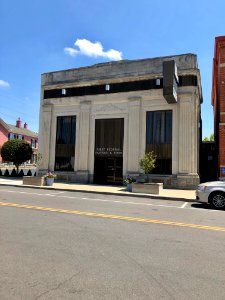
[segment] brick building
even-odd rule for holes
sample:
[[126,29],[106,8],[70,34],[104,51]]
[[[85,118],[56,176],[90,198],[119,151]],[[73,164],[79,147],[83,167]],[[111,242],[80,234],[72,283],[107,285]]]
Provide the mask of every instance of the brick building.
[[[16,121],[16,125],[6,124],[0,117],[0,149],[4,143],[9,140],[14,139],[19,139],[24,140],[31,144],[31,146],[33,150],[33,154],[30,163],[36,163],[38,144],[38,134],[28,129],[28,125],[26,122],[22,127],[22,122],[20,118]],[[0,162],[2,162],[2,158],[0,155]]]
[[221,179],[225,179],[225,36],[215,37],[215,44],[213,64],[213,70],[212,93],[212,103],[214,111],[214,133],[216,145],[216,149],[218,154],[218,177]]

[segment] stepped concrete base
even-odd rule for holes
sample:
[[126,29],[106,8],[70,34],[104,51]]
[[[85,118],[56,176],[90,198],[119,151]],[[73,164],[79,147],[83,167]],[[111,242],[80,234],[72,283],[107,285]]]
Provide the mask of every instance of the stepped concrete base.
[[132,192],[137,193],[154,194],[158,194],[162,191],[163,187],[163,183],[132,183]]
[[160,175],[148,174],[147,177],[148,182],[155,183],[163,183],[163,186],[165,189],[192,190],[196,189],[198,185],[200,182],[199,175],[197,174],[187,174],[167,175]]
[[76,182],[79,183],[88,183],[89,181],[89,172],[84,170],[78,170],[76,173]]
[[45,184],[45,180],[44,176],[24,176],[23,179],[23,184],[26,185],[44,186]]

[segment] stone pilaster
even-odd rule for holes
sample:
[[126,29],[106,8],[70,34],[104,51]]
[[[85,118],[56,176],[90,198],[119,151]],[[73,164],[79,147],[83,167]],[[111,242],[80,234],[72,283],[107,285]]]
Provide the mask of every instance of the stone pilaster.
[[39,148],[38,152],[40,153],[41,158],[39,162],[39,172],[42,173],[49,169],[50,152],[51,146],[50,148],[51,132],[52,112],[52,106],[50,105],[45,105],[44,107],[43,105],[40,114],[40,121],[41,119],[39,126]]
[[88,167],[89,147],[89,143],[90,121],[90,115],[91,101],[82,101],[80,104],[79,126],[78,138],[76,142],[77,144],[78,142],[78,154],[79,160],[78,158],[77,173],[77,181],[80,182],[88,182],[88,174],[89,176]]
[[197,128],[198,128],[197,124],[195,108],[195,99],[191,94],[189,99],[185,98],[181,100],[180,105],[179,128],[179,174],[197,174],[197,146],[198,142],[197,135]]
[[128,165],[127,167],[128,173],[138,173],[139,171],[139,160],[140,138],[140,107],[141,97],[130,97],[132,98],[128,98],[129,102],[129,109],[128,130]]

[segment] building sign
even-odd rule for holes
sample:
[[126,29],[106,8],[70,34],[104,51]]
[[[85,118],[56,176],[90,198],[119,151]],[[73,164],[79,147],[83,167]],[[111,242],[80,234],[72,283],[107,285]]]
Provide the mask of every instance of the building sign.
[[123,154],[123,153],[122,149],[114,147],[97,147],[95,150],[95,156],[122,156]]
[[225,172],[225,168],[223,166],[221,169],[221,172],[224,176]]
[[164,61],[163,64],[163,95],[167,102],[170,103],[177,103],[177,92],[178,84],[179,76],[178,78],[177,68],[176,64],[174,60],[170,60],[168,61]]

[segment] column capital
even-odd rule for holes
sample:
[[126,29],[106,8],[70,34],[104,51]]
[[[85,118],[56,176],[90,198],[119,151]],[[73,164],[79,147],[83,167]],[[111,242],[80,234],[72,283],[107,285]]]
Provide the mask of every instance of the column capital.
[[81,103],[80,104],[81,108],[85,108],[90,106],[92,102],[93,101],[87,100],[83,100],[79,102]]
[[128,97],[129,104],[130,108],[132,106],[139,106],[140,104],[140,102],[142,98],[142,96],[137,96],[139,95],[135,96],[132,96]]

